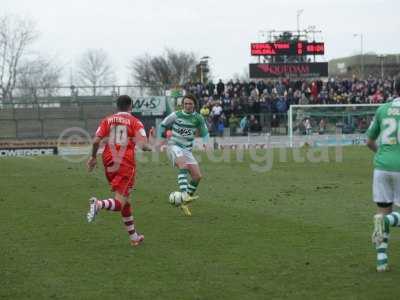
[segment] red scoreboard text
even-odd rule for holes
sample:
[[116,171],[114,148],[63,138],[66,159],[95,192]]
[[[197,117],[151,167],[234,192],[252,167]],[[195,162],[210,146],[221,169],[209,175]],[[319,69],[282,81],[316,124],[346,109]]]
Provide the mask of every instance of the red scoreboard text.
[[251,43],[251,56],[264,56],[287,55],[291,56],[300,55],[324,55],[324,42],[316,42],[298,41],[296,42],[277,42],[255,43]]

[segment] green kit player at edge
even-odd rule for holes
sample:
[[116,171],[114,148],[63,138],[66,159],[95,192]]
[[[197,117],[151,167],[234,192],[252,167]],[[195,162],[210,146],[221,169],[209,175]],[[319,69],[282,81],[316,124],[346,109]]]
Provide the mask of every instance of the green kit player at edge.
[[377,110],[374,118],[367,132],[368,139],[367,146],[375,153],[374,160],[373,185],[373,200],[377,205],[377,213],[374,217],[374,230],[372,236],[372,242],[374,243],[377,253],[377,264],[376,271],[381,272],[388,271],[388,255],[387,251],[389,240],[389,235],[390,227],[400,227],[400,213],[393,210],[393,204],[400,206],[400,97],[388,103],[381,105]]

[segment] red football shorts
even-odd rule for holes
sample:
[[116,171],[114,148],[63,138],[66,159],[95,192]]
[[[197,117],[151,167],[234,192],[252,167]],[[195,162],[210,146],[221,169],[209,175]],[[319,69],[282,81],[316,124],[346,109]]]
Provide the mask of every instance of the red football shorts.
[[115,170],[111,167],[104,166],[107,179],[110,185],[113,192],[117,192],[127,197],[129,196],[131,191],[134,186],[135,180],[135,166],[131,166],[121,165],[118,170]]

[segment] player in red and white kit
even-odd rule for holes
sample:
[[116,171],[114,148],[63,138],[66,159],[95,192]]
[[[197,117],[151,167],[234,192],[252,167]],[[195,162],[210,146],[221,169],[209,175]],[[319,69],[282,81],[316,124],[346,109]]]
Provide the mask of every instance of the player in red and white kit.
[[91,158],[87,162],[88,171],[92,171],[96,165],[97,161],[97,153],[102,139],[106,142],[102,157],[106,177],[111,187],[111,190],[115,193],[114,198],[99,200],[93,196],[89,201],[89,210],[87,214],[87,218],[88,222],[92,222],[100,210],[105,209],[111,211],[120,211],[124,223],[128,232],[132,246],[137,246],[144,240],[144,236],[136,232],[129,196],[135,182],[136,165],[135,162],[135,147],[136,145],[145,151],[151,151],[143,124],[138,119],[131,115],[132,105],[132,99],[126,95],[118,96],[117,103],[118,112],[103,119],[97,129],[92,148]]

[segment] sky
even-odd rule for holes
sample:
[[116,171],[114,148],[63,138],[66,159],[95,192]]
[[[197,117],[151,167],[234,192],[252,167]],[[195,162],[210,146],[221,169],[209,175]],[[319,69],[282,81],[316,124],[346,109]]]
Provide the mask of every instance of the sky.
[[229,80],[236,74],[241,75],[248,69],[248,64],[256,61],[250,54],[250,43],[265,41],[265,32],[271,30],[297,30],[297,20],[301,30],[313,26],[322,33],[317,35],[318,40],[325,42],[325,60],[361,53],[361,44],[360,33],[363,37],[363,53],[374,52],[378,54],[387,54],[400,53],[400,0],[394,0],[277,0],[273,1],[259,0],[234,1],[229,0],[57,0],[1,0],[0,15],[12,14],[33,19],[40,34],[33,47],[34,50],[54,58],[62,65],[67,73],[73,73],[80,56],[86,49],[102,49],[107,52],[116,71],[119,84],[126,84],[129,76],[128,64],[135,58],[145,54],[162,55],[166,48],[194,52],[198,58],[208,56],[214,79]]

